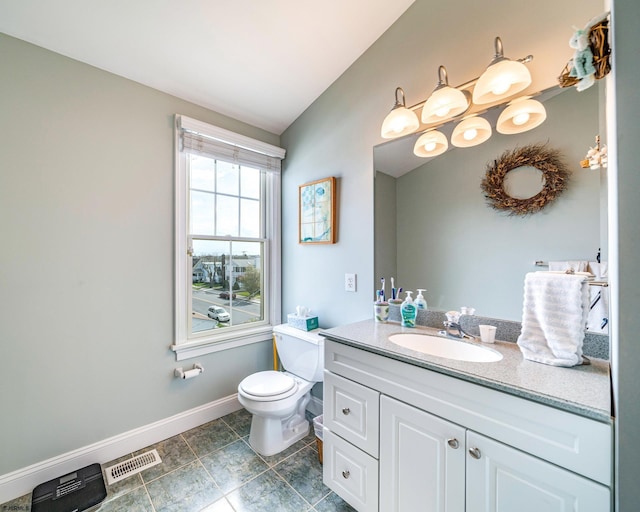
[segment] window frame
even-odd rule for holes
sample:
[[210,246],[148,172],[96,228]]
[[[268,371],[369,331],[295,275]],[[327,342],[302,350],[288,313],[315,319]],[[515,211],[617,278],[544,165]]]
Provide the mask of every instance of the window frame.
[[[181,130],[193,131],[241,151],[247,150],[280,160],[284,158],[285,151],[278,147],[178,114],[175,118],[175,271],[174,281],[175,293],[175,326],[174,341],[171,347],[178,361],[211,353],[271,339],[273,325],[281,322],[281,181],[279,169],[270,169],[255,165],[265,171],[264,240],[263,285],[266,291],[263,295],[265,321],[259,325],[245,324],[232,329],[222,329],[218,332],[192,337],[190,330],[192,279],[193,274],[189,230],[189,186],[187,161],[189,153],[181,148]],[[226,238],[231,241],[243,238],[239,236]],[[228,157],[219,159],[229,161]]]

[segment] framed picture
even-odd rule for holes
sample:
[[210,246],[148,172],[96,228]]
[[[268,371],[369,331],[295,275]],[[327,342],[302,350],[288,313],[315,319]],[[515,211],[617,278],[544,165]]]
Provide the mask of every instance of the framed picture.
[[324,244],[335,243],[336,239],[336,177],[329,177],[299,186],[299,244]]

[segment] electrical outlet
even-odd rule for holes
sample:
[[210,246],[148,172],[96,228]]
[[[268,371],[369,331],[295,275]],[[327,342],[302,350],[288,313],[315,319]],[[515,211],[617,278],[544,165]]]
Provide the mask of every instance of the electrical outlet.
[[345,273],[345,291],[350,292],[356,292],[356,274],[349,273]]

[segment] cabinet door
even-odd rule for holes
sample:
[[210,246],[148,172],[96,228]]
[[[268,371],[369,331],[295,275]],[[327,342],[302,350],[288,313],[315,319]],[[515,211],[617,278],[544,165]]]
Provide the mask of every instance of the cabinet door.
[[425,412],[383,395],[380,400],[380,433],[381,439],[379,468],[380,474],[380,510],[386,512],[465,512],[465,429]]
[[517,511],[522,512],[605,512],[611,510],[611,498],[609,488],[549,463],[471,431],[467,431],[467,512]]

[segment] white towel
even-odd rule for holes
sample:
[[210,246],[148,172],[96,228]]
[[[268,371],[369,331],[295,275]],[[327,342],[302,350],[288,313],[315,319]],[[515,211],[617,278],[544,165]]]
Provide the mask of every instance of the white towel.
[[582,351],[587,317],[589,310],[589,290],[584,276],[546,272],[533,272],[525,275],[522,331],[517,341],[525,359],[556,366],[575,366],[583,363]]
[[588,262],[588,271],[594,275],[594,279],[598,281],[602,280],[603,282],[608,280],[608,262]]

